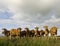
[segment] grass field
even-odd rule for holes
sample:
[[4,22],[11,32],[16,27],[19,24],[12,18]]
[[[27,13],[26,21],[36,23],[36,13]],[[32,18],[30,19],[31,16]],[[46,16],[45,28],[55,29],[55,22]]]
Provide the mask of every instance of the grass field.
[[43,37],[45,38],[23,38],[15,39],[11,40],[6,37],[0,37],[0,46],[60,46],[60,38],[55,39],[49,38]]

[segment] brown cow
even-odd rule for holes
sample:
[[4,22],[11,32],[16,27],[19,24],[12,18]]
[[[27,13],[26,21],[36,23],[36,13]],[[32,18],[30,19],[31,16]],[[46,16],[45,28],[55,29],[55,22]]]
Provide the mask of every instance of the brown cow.
[[19,37],[21,33],[21,28],[16,28],[18,29],[11,29],[10,32],[10,38],[15,37],[17,37],[15,36]]
[[16,37],[16,33],[17,29],[11,29],[10,32],[10,39],[12,39],[12,38]]
[[57,28],[58,27],[54,26],[50,29],[50,32],[51,36],[57,35]]
[[38,29],[39,29],[39,27],[35,27],[35,28],[34,32],[35,30],[34,36],[37,37],[41,34],[40,33]]
[[10,35],[10,31],[9,31],[5,28],[1,29],[4,31],[1,33],[8,37]]
[[49,33],[48,26],[44,26],[45,30],[44,28],[45,36],[48,36]]
[[21,32],[22,28],[17,28],[17,33],[16,31],[18,37],[19,35],[21,38]]

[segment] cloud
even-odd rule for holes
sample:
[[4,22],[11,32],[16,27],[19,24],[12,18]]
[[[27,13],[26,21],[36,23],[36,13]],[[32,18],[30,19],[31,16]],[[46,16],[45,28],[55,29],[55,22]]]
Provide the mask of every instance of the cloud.
[[[49,12],[54,12],[54,15],[55,13],[57,18],[60,17],[59,15],[60,13],[59,12],[60,10],[58,9],[60,9],[58,4],[60,4],[60,0],[0,0],[0,9],[4,10],[2,11],[9,9],[10,13],[11,11],[12,16],[9,16],[9,19],[4,19],[6,20],[2,19],[4,20],[0,20],[1,23],[5,23],[5,24],[9,23],[12,24],[13,23],[21,25],[23,24],[23,25],[27,24],[26,25],[35,25],[33,26],[37,25],[44,25],[46,23],[50,23],[48,21],[52,22],[51,21],[53,22],[53,20],[56,20],[51,18],[52,14],[52,13]],[[59,19],[55,21],[56,23]],[[48,19],[48,20],[47,21],[47,19]],[[45,20],[46,20],[46,21],[45,22]],[[52,23],[51,22],[51,24],[52,24]],[[32,26],[31,26],[31,27],[32,27]]]
[[44,14],[50,11],[51,11],[51,10],[53,7],[57,2],[58,1],[60,0],[17,0],[19,1],[15,0],[8,0],[2,1],[4,0],[0,1],[0,3],[1,1],[3,6],[5,9],[5,7],[11,10],[11,12],[13,12],[15,14],[20,14],[21,10],[22,11],[26,13],[30,13],[31,15],[31,13],[35,14],[36,13],[40,13]]
[[50,22],[51,23],[60,23],[60,18],[56,18],[55,16],[51,16],[51,19],[45,21],[46,23]]
[[[29,22],[41,22],[41,19],[42,21],[46,19],[49,13],[52,11],[54,11],[55,12],[56,16],[59,16],[59,15],[57,15],[57,11],[54,10],[57,10],[56,6],[58,2],[60,2],[59,0],[25,0],[26,1],[22,0],[22,3],[20,5],[17,5],[17,7],[15,7],[15,4],[14,7],[15,7],[14,9],[13,8],[11,8],[14,12],[15,15],[12,17],[14,19],[15,18],[15,19],[18,19],[23,21],[29,21]],[[38,21],[39,18],[39,21]],[[53,9],[53,8],[55,8]],[[19,3],[18,3],[19,4]],[[58,7],[58,6],[57,6]],[[43,16],[44,15],[44,16]],[[47,15],[47,16],[46,15]],[[46,17],[45,16],[46,16]],[[42,19],[43,18],[43,19]]]
[[53,14],[50,19],[44,21],[43,25],[46,24],[44,25],[49,25],[49,27],[56,26],[57,26],[59,30],[60,26],[60,18],[56,18],[55,14],[54,16]]
[[1,9],[0,12],[0,19],[8,19],[13,15],[9,10],[5,10]]

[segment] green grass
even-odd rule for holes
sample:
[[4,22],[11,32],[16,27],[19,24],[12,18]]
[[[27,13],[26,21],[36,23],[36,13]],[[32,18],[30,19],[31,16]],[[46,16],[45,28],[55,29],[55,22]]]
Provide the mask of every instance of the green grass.
[[23,38],[15,39],[11,40],[6,37],[0,37],[0,46],[60,46],[60,38],[55,39],[49,38],[43,37],[45,38]]

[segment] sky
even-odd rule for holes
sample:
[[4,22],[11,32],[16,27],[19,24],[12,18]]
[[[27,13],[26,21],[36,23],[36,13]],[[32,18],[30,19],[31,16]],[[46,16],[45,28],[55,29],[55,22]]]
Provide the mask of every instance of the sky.
[[60,35],[60,30],[59,32],[60,28],[60,0],[0,0],[0,33],[1,35],[2,30],[1,29],[4,28],[8,29],[9,31],[12,27],[13,28],[23,27],[21,28],[29,27],[30,29],[34,29],[35,26],[37,26],[41,29],[43,29],[44,24],[45,25],[48,25],[49,29],[53,26],[57,26],[58,28],[58,35]]

